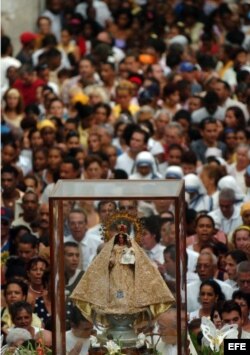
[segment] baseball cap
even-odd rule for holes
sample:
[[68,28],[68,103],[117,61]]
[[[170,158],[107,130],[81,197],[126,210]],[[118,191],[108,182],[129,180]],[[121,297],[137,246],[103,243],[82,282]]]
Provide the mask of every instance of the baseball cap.
[[20,40],[22,44],[27,44],[36,39],[37,38],[37,34],[30,32],[23,32],[20,36]]
[[3,207],[1,207],[1,220],[6,220],[4,221],[10,222],[13,218],[13,213],[11,209]]
[[181,63],[179,68],[180,70],[180,72],[191,72],[195,70],[196,70],[196,66],[191,63],[187,61]]

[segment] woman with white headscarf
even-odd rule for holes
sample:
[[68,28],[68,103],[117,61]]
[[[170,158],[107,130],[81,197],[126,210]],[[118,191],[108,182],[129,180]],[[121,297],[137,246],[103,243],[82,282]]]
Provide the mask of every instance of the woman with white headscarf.
[[234,177],[230,175],[228,175],[221,178],[218,183],[218,190],[220,191],[225,188],[229,188],[233,190],[234,190],[236,199],[235,202],[235,204],[240,204],[242,203],[244,199],[244,195],[239,185]]
[[208,212],[212,210],[213,210],[213,202],[211,197],[207,195],[206,189],[205,188],[200,179],[197,175],[191,173],[184,176],[185,185],[186,199],[189,209],[193,209],[197,212],[205,211]]

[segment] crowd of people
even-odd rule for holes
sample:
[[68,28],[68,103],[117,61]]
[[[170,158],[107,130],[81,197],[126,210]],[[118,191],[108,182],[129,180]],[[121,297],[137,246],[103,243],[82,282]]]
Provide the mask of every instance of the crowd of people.
[[[45,10],[39,15],[33,28],[27,28],[20,35],[20,50],[14,55],[11,38],[3,27],[1,33],[1,95],[2,105],[1,128],[1,239],[2,332],[7,347],[18,346],[21,340],[27,342],[39,338],[41,329],[47,346],[51,347],[51,311],[49,212],[48,201],[57,179],[114,179],[154,180],[161,179],[183,179],[185,183],[187,264],[187,299],[188,325],[190,332],[199,334],[201,316],[209,317],[219,329],[225,323],[238,323],[240,337],[250,337],[250,54],[250,0],[244,0],[122,0],[47,0]],[[100,227],[114,210],[134,212],[143,217],[144,229],[141,245],[159,271],[173,293],[175,293],[176,269],[174,210],[171,201],[161,200],[139,202],[122,200],[118,202],[63,201],[64,235],[67,348],[69,354],[86,354],[93,325],[83,317],[71,303],[69,296],[101,247],[102,239]],[[169,314],[159,318],[159,329],[166,346],[175,346],[176,338],[163,333],[169,326]]]

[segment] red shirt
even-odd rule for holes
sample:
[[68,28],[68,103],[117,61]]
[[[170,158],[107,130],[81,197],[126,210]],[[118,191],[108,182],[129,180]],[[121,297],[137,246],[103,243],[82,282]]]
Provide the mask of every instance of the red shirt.
[[28,85],[24,83],[21,79],[17,79],[12,86],[12,87],[17,89],[21,94],[23,98],[25,107],[30,104],[32,104],[36,103],[36,91],[37,87],[45,85],[45,83],[44,81],[40,79],[36,79],[32,84]]

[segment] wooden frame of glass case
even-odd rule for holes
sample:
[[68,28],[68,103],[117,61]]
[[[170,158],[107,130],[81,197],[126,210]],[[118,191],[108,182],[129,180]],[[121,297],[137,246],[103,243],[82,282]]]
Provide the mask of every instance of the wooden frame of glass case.
[[63,355],[66,353],[65,334],[65,293],[64,270],[64,251],[63,244],[64,232],[63,201],[68,200],[72,201],[91,200],[99,201],[104,200],[141,200],[145,201],[154,200],[171,200],[174,207],[176,242],[176,291],[178,354],[186,354],[187,344],[186,338],[187,330],[186,307],[186,263],[185,206],[184,183],[182,180],[119,180],[58,180],[49,199],[50,227],[51,251],[52,302],[53,342],[53,353]]

